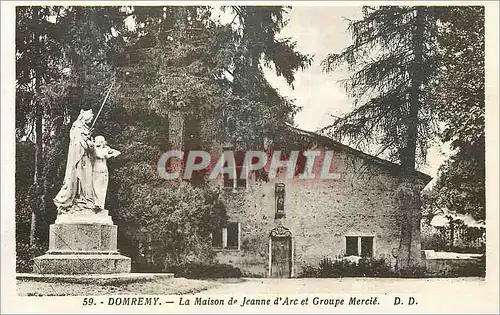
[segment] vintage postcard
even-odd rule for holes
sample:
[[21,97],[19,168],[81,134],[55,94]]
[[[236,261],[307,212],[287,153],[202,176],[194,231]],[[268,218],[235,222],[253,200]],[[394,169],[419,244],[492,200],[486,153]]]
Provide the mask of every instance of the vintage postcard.
[[6,1],[1,3],[2,72],[1,229],[2,313],[252,313],[394,313],[498,313],[498,85],[499,4],[495,2],[278,2]]

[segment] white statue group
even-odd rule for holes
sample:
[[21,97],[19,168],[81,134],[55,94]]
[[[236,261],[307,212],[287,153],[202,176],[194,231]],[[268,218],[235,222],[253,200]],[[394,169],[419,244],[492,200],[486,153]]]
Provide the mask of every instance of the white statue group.
[[92,121],[94,116],[91,109],[87,110],[81,110],[77,119],[73,124],[70,131],[70,142],[64,180],[62,188],[54,199],[54,202],[58,209],[59,213],[71,212],[86,209],[90,209],[96,212],[104,209],[108,182],[108,176],[107,159],[117,156],[121,154],[118,150],[113,149],[108,146],[103,136],[96,136],[93,140],[91,134],[92,130],[89,125]]

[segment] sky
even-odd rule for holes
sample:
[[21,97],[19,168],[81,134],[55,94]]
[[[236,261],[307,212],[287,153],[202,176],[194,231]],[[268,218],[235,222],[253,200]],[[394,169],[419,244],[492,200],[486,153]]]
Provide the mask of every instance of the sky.
[[296,116],[295,121],[298,127],[311,131],[315,131],[332,123],[333,119],[330,114],[339,116],[350,110],[350,102],[344,89],[337,81],[348,76],[347,72],[325,73],[321,70],[320,62],[330,53],[339,52],[351,42],[350,34],[346,31],[347,23],[344,18],[361,18],[360,7],[294,7],[289,15],[289,24],[280,32],[279,37],[290,37],[297,42],[297,50],[303,53],[314,55],[313,64],[305,70],[297,72],[293,90],[283,79],[279,78],[270,70],[266,72],[267,79],[284,95],[296,100],[296,104],[303,108]]
[[[271,84],[278,89],[281,95],[294,99],[296,104],[302,107],[301,111],[295,116],[295,122],[298,127],[310,131],[315,131],[330,124],[334,120],[331,115],[341,116],[350,110],[352,102],[348,97],[343,87],[338,81],[348,77],[348,73],[340,71],[326,74],[321,70],[320,62],[330,53],[338,53],[351,43],[351,35],[347,31],[348,24],[346,19],[358,19],[362,17],[361,7],[313,7],[295,6],[288,15],[289,22],[277,37],[290,37],[297,42],[297,50],[301,52],[314,55],[313,64],[304,71],[297,71],[293,89],[287,85],[284,79],[280,78],[271,70],[266,70],[266,77]],[[427,165],[420,166],[419,170],[435,178],[439,167],[449,153],[449,149],[443,145],[435,145],[429,150]]]

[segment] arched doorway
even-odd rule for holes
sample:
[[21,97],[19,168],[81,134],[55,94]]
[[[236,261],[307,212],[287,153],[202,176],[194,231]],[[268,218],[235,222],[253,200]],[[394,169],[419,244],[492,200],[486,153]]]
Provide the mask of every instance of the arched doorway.
[[292,235],[289,229],[279,224],[277,227],[271,230],[269,242],[269,277],[274,278],[290,278],[293,274],[293,252]]

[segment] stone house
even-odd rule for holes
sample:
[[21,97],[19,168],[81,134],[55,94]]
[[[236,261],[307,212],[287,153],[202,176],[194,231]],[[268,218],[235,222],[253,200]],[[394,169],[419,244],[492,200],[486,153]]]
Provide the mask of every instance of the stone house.
[[[288,131],[296,144],[295,148],[334,151],[330,171],[340,175],[334,179],[325,180],[315,179],[301,179],[298,175],[305,170],[297,170],[293,178],[286,178],[285,173],[286,169],[282,168],[274,179],[265,178],[261,173],[249,174],[248,180],[224,178],[221,182],[228,207],[229,224],[216,230],[212,235],[212,244],[218,261],[236,266],[249,276],[274,277],[297,277],[305,265],[317,265],[323,257],[357,256],[386,257],[394,266],[400,239],[401,216],[396,206],[393,194],[400,179],[400,165],[361,152],[324,136],[290,127]],[[423,188],[432,178],[427,175],[416,171],[412,180]],[[319,165],[325,159],[323,155],[316,158],[313,171],[317,173]],[[237,168],[241,167],[241,159],[235,154]]]

